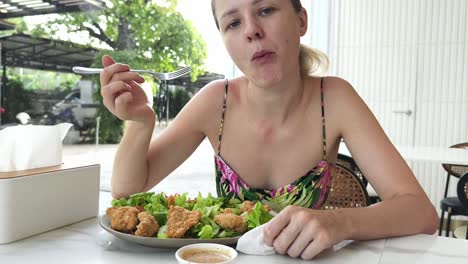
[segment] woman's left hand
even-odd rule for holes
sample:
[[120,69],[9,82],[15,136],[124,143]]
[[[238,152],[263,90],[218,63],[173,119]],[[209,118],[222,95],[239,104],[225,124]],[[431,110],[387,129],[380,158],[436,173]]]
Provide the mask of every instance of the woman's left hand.
[[334,210],[327,211],[315,210],[294,206],[289,206],[284,209],[268,223],[264,227],[264,242],[269,246],[274,247],[275,251],[280,254],[286,254],[292,257],[301,257],[302,259],[309,260],[313,258],[323,251],[346,239],[349,228],[347,227],[346,220],[340,213]]

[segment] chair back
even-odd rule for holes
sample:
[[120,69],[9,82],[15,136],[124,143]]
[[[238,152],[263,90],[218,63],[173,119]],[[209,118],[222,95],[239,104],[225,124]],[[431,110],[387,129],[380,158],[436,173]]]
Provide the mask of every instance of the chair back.
[[457,195],[460,201],[465,209],[468,210],[468,172],[467,172],[462,176],[461,176],[458,182],[457,187]]
[[366,189],[362,182],[356,174],[352,171],[346,167],[337,162],[334,174],[332,178],[330,192],[326,201],[323,207],[325,209],[351,208],[356,207],[365,207],[370,205],[369,197]]
[[338,163],[349,169],[355,173],[362,182],[365,188],[366,187],[367,187],[368,182],[367,180],[357,165],[352,157],[342,154],[339,153],[337,157],[337,163]]
[[[446,164],[442,164],[443,168],[447,171],[448,174],[456,177],[459,178],[465,173],[468,172],[468,166],[464,165]],[[449,148],[459,148],[463,149],[464,148],[468,149],[468,143],[461,143],[452,146]]]

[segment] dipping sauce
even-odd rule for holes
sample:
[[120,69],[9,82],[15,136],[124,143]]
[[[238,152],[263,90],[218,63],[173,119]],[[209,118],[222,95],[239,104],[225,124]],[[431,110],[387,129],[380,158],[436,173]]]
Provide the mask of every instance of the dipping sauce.
[[190,250],[186,250],[186,251],[182,253],[181,257],[185,260],[190,262],[199,263],[221,263],[230,260],[230,254],[221,250],[209,249],[192,249]]

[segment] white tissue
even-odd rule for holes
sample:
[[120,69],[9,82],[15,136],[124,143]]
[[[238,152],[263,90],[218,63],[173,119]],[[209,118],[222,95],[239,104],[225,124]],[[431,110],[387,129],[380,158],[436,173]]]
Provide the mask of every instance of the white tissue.
[[241,252],[246,254],[255,255],[272,255],[276,253],[273,247],[268,246],[264,243],[263,238],[263,229],[265,225],[261,225],[251,230],[246,233],[238,240],[236,249]]
[[52,126],[23,125],[8,127],[0,131],[0,172],[4,172],[37,168],[42,167],[53,166],[62,164],[62,141],[66,135],[72,124],[67,123],[64,123]]

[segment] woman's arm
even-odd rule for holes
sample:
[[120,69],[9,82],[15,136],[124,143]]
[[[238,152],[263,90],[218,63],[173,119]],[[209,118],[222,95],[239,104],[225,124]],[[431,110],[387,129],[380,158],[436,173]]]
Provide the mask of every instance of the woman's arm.
[[326,84],[329,100],[333,99],[333,104],[335,108],[334,119],[339,118],[340,130],[350,152],[361,170],[383,201],[366,208],[352,209],[341,209],[337,211],[350,222],[345,225],[351,227],[348,239],[372,239],[386,237],[408,235],[420,233],[433,234],[437,227],[438,218],[434,208],[409,167],[390,141],[374,116],[350,84],[340,78],[328,78]]
[[189,102],[165,130],[156,138],[151,141],[154,126],[130,121],[116,155],[112,180],[112,191],[115,198],[125,197],[131,194],[149,190],[166,177],[193,153],[206,136],[207,132],[216,121],[221,110],[224,87],[223,82],[213,82],[200,90]]
[[137,193],[142,191],[148,174],[148,162],[146,157],[153,132],[155,121],[147,124],[134,121],[128,121],[128,126],[119,145],[114,159],[113,170],[111,181],[112,198],[118,199],[123,197],[127,197],[131,194]]
[[339,131],[338,135],[343,137],[353,157],[368,180],[382,199],[381,202],[365,208],[348,208],[332,210],[315,210],[293,206],[289,206],[284,209],[267,224],[264,229],[264,240],[267,245],[273,246],[278,253],[305,259],[312,259],[324,250],[344,240],[365,240],[408,235],[420,233],[433,234],[436,229],[438,220],[437,213],[411,171],[385,134],[373,115],[351,86],[340,78],[327,78],[325,82],[325,108],[327,120],[327,133],[334,134]]

